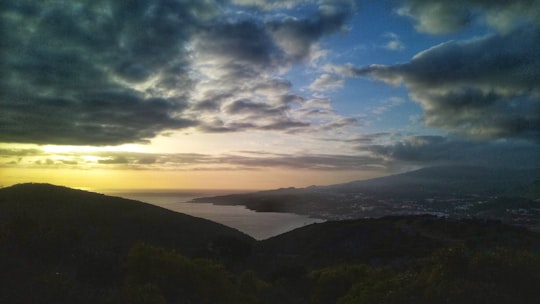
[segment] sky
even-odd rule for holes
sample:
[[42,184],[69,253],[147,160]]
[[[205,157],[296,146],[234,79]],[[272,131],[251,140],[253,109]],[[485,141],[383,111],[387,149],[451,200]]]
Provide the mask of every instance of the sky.
[[335,0],[125,0],[64,0],[6,0],[0,8],[2,23],[0,29],[0,186],[24,182],[45,182],[87,189],[266,189],[330,184],[377,177],[430,166],[449,165],[473,165],[521,168],[540,167],[540,0],[393,0],[371,1]]

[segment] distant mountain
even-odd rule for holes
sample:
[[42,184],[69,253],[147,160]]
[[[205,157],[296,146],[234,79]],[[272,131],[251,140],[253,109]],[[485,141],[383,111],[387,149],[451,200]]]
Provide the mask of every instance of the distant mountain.
[[540,168],[528,169],[493,168],[473,166],[441,166],[439,167],[430,167],[395,175],[367,180],[357,181],[329,186],[319,188],[330,191],[363,191],[376,192],[380,195],[385,193],[389,195],[400,195],[416,197],[420,193],[439,195],[445,195],[452,194],[456,195],[471,194],[477,194],[498,195],[513,191],[521,187],[527,186],[540,178]]
[[[208,202],[216,204],[243,205],[250,209],[258,211],[289,212],[308,215],[332,220],[362,218],[406,214],[433,214],[466,217],[475,216],[473,205],[484,203],[502,196],[524,197],[534,205],[539,197],[537,187],[540,177],[540,168],[526,169],[491,168],[468,166],[446,166],[427,168],[390,176],[327,186],[313,186],[305,188],[285,188],[274,190],[197,199],[194,202]],[[532,214],[525,214],[519,217],[511,216],[510,222],[525,223],[534,222],[540,224],[540,206],[531,209]]]

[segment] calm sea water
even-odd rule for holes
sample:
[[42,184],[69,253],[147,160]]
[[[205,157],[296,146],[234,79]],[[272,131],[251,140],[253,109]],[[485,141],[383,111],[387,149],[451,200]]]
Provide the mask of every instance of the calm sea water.
[[259,240],[268,238],[306,225],[318,222],[323,222],[323,220],[290,213],[256,212],[248,209],[243,206],[229,206],[215,205],[207,203],[190,203],[191,200],[198,197],[205,197],[235,193],[231,191],[213,190],[182,191],[176,190],[144,191],[107,190],[102,192],[111,195],[132,199],[149,203],[171,210],[214,221],[239,230]]

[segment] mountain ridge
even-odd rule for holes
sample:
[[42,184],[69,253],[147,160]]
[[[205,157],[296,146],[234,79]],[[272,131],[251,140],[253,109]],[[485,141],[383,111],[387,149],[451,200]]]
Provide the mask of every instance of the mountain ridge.
[[[286,188],[241,194],[201,198],[192,201],[228,205],[244,205],[249,209],[261,212],[290,212],[330,220],[376,217],[405,214],[431,214],[462,217],[473,217],[480,214],[474,213],[478,204],[489,203],[502,197],[507,197],[512,206],[529,205],[531,214],[519,216],[519,208],[512,207],[509,214],[498,218],[509,222],[528,225],[532,220],[540,229],[540,206],[535,206],[540,196],[537,190],[540,179],[540,168],[525,169],[491,168],[476,166],[446,166],[426,168],[390,176],[326,186],[312,186],[304,188]],[[528,203],[513,204],[518,200],[527,200]],[[494,214],[488,211],[481,214]]]
[[532,182],[536,178],[540,178],[540,168],[517,169],[513,168],[499,167],[469,166],[436,166],[434,167],[428,167],[406,172],[373,179],[353,181],[345,183],[326,186],[321,186],[324,188],[340,188],[355,187],[363,185],[372,185],[398,183],[404,183],[404,180],[413,180],[417,179],[423,181],[427,181],[437,179],[446,181],[451,180],[457,180],[461,179],[466,180],[485,178],[489,179],[496,184],[502,184],[511,178],[519,177],[526,182]]

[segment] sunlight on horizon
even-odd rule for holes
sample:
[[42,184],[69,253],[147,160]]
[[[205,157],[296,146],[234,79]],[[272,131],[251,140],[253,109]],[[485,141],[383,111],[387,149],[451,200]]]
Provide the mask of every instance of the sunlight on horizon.
[[74,169],[18,168],[3,168],[1,172],[1,183],[3,187],[20,183],[48,183],[93,191],[108,189],[166,190],[181,189],[191,190],[204,189],[213,190],[217,189],[230,190],[261,190],[288,187],[305,187],[313,185],[326,185],[381,176],[381,174],[360,174],[356,171],[343,172],[338,177],[333,171],[319,171],[315,173],[311,170],[257,170],[247,171],[243,170],[233,171],[191,171],[125,170],[95,169],[88,170]]

